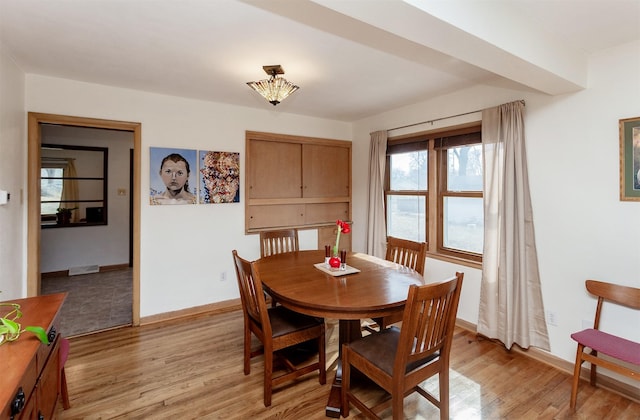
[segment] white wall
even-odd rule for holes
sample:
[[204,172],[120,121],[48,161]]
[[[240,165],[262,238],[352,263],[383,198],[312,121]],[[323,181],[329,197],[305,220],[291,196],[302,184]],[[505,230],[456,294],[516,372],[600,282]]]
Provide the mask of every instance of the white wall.
[[[103,147],[108,148],[107,225],[57,228],[46,228],[41,230],[41,273],[69,270],[69,268],[92,265],[105,266],[127,264],[129,260],[129,213],[130,151],[133,147],[133,133],[124,131],[55,126],[42,127],[42,143]],[[80,217],[85,217],[84,208],[78,210]],[[118,189],[125,189],[125,195],[118,195]],[[77,166],[79,173],[90,173]],[[81,207],[91,207],[91,203],[83,203]],[[82,163],[77,161],[78,166]]]
[[[582,320],[591,318],[595,302],[584,290],[584,280],[592,277],[640,287],[640,202],[619,202],[618,119],[640,116],[640,44],[636,42],[610,50],[591,58],[589,88],[579,93],[557,97],[484,85],[359,121],[352,126],[345,123],[281,114],[276,110],[254,110],[32,75],[26,77],[26,109],[31,111],[141,122],[143,136],[141,236],[141,316],[145,316],[237,297],[230,252],[234,248],[249,259],[259,255],[258,238],[244,235],[244,204],[148,207],[147,200],[150,146],[219,150],[244,153],[244,130],[250,130],[354,140],[353,151],[353,249],[364,250],[369,132],[484,108],[519,99],[526,99],[526,129],[529,171],[545,309],[556,312],[558,325],[549,327],[552,354],[569,361],[574,359],[575,345],[568,335],[582,327]],[[22,73],[0,55],[0,86],[5,109],[0,108],[0,188],[15,190],[26,187],[25,117],[20,92],[23,81]],[[10,290],[9,299],[26,291],[24,269],[24,203],[13,201],[9,207],[0,207],[0,227],[4,235],[0,243],[1,287]],[[466,272],[460,312],[461,319],[476,323],[480,275],[477,270],[429,260],[427,266],[427,276],[439,277],[459,269]],[[624,308],[606,311],[602,326],[640,342],[640,316]],[[432,127],[452,125],[478,118],[478,114],[436,123]],[[315,248],[315,232],[301,234],[302,247]],[[219,282],[219,273],[227,272],[227,282]],[[5,152],[15,153],[16,158],[7,158]],[[244,172],[240,186],[244,192]]]
[[[578,93],[556,97],[522,91],[513,91],[487,86],[481,86],[358,121],[354,126],[353,154],[356,158],[353,167],[354,191],[354,220],[366,220],[366,181],[369,132],[481,109],[520,99],[526,99],[525,131],[539,263],[545,309],[556,313],[558,326],[549,326],[552,354],[569,361],[574,361],[576,346],[569,334],[582,328],[582,319],[592,320],[596,301],[584,290],[584,280],[592,278],[640,287],[640,202],[619,202],[619,146],[618,119],[640,117],[640,43],[636,42],[601,53],[591,58],[589,69],[589,88]],[[433,260],[427,260],[426,275],[438,278],[451,275],[455,269],[465,271],[465,277],[459,316],[466,321],[477,323],[480,271]],[[624,308],[606,309],[602,319],[603,327],[640,342],[640,314]],[[417,132],[479,119],[479,113],[410,129]],[[356,250],[364,247],[364,234],[355,234],[353,239]]]
[[[141,317],[235,298],[239,297],[230,251],[235,248],[244,258],[254,259],[259,256],[259,243],[256,235],[244,236],[244,165],[245,131],[249,130],[349,140],[351,136],[351,125],[347,123],[283,114],[265,102],[265,111],[161,95],[28,74],[26,78],[26,103],[28,111],[137,122],[142,123],[142,182],[140,194],[142,199],[141,218]],[[241,203],[167,206],[152,206],[148,205],[149,179],[149,147],[175,147],[202,150],[237,152],[241,153]],[[301,248],[317,248],[316,232],[301,232]],[[219,280],[222,272],[226,272],[226,281]]]
[[0,293],[0,301],[16,299],[26,295],[26,269],[24,265],[26,236],[25,229],[25,203],[22,197],[26,186],[26,168],[23,163],[26,159],[26,123],[24,91],[25,87],[25,80],[24,73],[17,67],[0,42],[0,189],[10,193],[10,199],[7,205],[0,205]]

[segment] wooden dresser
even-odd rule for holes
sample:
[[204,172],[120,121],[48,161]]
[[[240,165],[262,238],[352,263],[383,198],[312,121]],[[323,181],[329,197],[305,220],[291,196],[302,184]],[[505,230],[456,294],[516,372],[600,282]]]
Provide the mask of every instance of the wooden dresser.
[[[0,419],[52,419],[59,396],[60,369],[59,356],[58,315],[67,293],[55,294],[9,301],[20,304],[23,315],[18,321],[22,326],[42,326],[48,333],[51,344],[47,345],[40,342],[36,336],[29,332],[24,332],[18,340],[0,345],[0,408],[1,406]],[[0,307],[3,315],[7,312],[7,307]]]

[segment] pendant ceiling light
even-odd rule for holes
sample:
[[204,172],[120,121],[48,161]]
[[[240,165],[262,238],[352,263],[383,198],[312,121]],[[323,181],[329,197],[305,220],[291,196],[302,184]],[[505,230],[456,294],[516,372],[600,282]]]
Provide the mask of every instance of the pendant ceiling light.
[[264,72],[271,76],[270,78],[254,82],[247,82],[248,85],[275,106],[294,92],[299,89],[299,86],[295,85],[281,77],[276,76],[280,74],[284,74],[284,71],[280,65],[272,65],[270,66],[263,66]]

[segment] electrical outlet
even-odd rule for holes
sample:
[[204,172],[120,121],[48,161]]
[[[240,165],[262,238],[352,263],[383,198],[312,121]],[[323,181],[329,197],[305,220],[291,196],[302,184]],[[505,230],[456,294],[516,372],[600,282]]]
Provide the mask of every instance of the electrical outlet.
[[220,274],[220,281],[226,281],[227,275],[226,271],[222,271]]
[[547,323],[552,326],[556,326],[558,325],[557,314],[553,311],[547,311]]

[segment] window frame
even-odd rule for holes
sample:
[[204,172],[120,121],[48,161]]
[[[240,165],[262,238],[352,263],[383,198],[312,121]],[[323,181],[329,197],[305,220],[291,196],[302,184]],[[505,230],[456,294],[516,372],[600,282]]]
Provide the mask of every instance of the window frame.
[[[387,205],[389,196],[414,196],[425,197],[425,213],[429,215],[430,201],[429,193],[430,189],[428,181],[426,190],[390,190],[391,180],[391,174],[389,169],[391,168],[391,154],[398,154],[412,152],[427,151],[427,164],[428,180],[430,177],[431,162],[429,160],[429,144],[428,139],[418,138],[411,141],[399,141],[387,146],[385,165],[385,181],[384,192],[385,214],[385,223],[387,220]],[[424,235],[428,243],[430,229],[427,222],[424,225],[425,230]],[[392,153],[388,150],[391,146]],[[430,219],[427,218],[426,222]]]
[[460,197],[483,198],[483,191],[447,191],[447,148],[475,144],[481,144],[481,122],[478,121],[460,126],[402,136],[388,139],[386,162],[384,194],[385,204],[385,220],[388,220],[387,205],[389,195],[424,195],[424,191],[416,191],[390,190],[390,158],[392,154],[423,150],[427,150],[428,168],[425,212],[426,211],[425,232],[428,254],[433,257],[446,260],[465,263],[472,266],[480,266],[482,262],[482,254],[452,248],[444,247],[444,202],[447,197]]
[[[58,228],[81,227],[103,225],[108,225],[108,177],[109,147],[87,146],[74,145],[51,143],[42,143],[40,146],[40,168],[39,173],[40,211],[40,227],[44,229]],[[89,198],[81,196],[74,200],[60,200],[57,205],[60,207],[81,207],[85,211],[92,204],[101,204],[102,212],[102,220],[89,222],[85,220],[83,221],[61,224],[56,223],[56,214],[41,214],[42,202],[48,202],[52,203],[57,201],[43,200],[41,185],[43,179],[48,179],[73,180],[83,182],[95,182],[103,184],[93,190],[100,192],[95,195],[102,198]],[[59,177],[42,177],[43,161],[49,156],[43,156],[45,149],[77,151],[84,152],[91,152],[102,153],[95,159],[102,162],[102,170],[100,176],[82,176],[82,173],[75,177],[68,177],[64,175],[64,166],[60,167],[63,169],[63,176]]]
[[[467,141],[471,141],[470,143],[462,142],[453,142],[449,144],[436,145],[436,151],[438,164],[438,207],[437,252],[443,254],[478,262],[482,262],[482,254],[455,248],[446,247],[444,244],[444,210],[446,198],[450,197],[473,198],[483,198],[483,191],[454,191],[448,190],[448,158],[447,153],[450,148],[462,146],[468,146],[477,144],[481,144],[480,132],[471,134],[478,134],[477,139],[472,136],[467,136]],[[440,139],[436,139],[435,143],[438,143]]]

